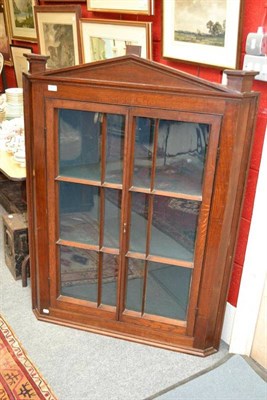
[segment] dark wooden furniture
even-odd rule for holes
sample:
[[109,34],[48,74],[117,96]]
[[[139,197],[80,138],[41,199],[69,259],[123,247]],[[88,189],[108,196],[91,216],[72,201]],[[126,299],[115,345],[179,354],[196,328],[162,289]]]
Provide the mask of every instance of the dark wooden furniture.
[[12,213],[21,213],[26,212],[27,208],[26,201],[26,168],[19,166],[13,159],[13,155],[8,153],[3,149],[0,148],[0,204],[5,208],[7,212]]
[[38,319],[170,349],[201,355],[211,354],[218,349],[222,326],[243,195],[245,186],[258,99],[258,94],[251,91],[254,73],[227,70],[228,86],[212,83],[143,59],[133,55],[55,71],[45,71],[45,58],[29,54],[30,74],[24,76],[27,171],[27,185],[33,308]]
[[15,213],[17,214],[2,215],[3,222],[4,244],[5,262],[15,280],[22,278],[22,276],[26,275],[26,281],[27,279],[27,272],[23,265],[25,258],[28,257],[29,250],[28,249],[28,236],[27,219],[26,214]]

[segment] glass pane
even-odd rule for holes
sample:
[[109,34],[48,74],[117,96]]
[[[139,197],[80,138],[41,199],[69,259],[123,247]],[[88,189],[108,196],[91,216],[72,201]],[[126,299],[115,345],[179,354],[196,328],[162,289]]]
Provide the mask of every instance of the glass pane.
[[112,247],[118,248],[119,246],[120,222],[121,218],[121,191],[117,190],[109,189],[105,189],[104,194],[105,192],[105,213],[104,236],[104,240],[103,245],[107,247]]
[[137,117],[136,120],[135,143],[134,156],[134,161],[133,186],[138,187],[150,188],[150,184],[152,163],[153,148],[154,138],[154,120],[149,118]]
[[101,118],[99,118],[99,113],[85,111],[65,109],[60,109],[58,114],[59,122],[59,174],[62,175],[93,180],[100,180],[100,169],[101,153],[100,149],[101,135]]
[[159,127],[157,149],[157,155],[155,181],[155,189],[167,191],[178,192],[196,195],[201,195],[203,174],[209,131],[209,125],[189,122],[160,120]]
[[105,181],[113,183],[122,183],[123,156],[124,152],[125,123],[125,116],[112,114],[107,114],[107,129],[106,152],[106,172]]
[[155,196],[153,204],[153,212],[152,227],[150,249],[150,254],[155,255],[188,261],[192,261],[193,259],[196,231],[200,204],[199,202],[162,196]]
[[148,208],[148,196],[142,193],[138,193],[132,192],[131,195],[131,199],[132,203],[131,204],[132,208],[131,217],[130,240],[129,250],[137,252],[146,253],[146,242],[147,230]]
[[98,253],[89,250],[74,248],[75,247],[60,246],[60,266],[61,288],[61,294],[67,296],[90,301],[97,302],[98,278]]
[[165,264],[150,262],[152,263],[148,263],[147,288],[146,292],[145,313],[152,314],[175,319],[186,320],[189,292],[191,277],[191,269],[178,267]]
[[145,262],[141,260],[135,259],[128,259],[127,287],[126,300],[126,309],[136,311],[141,313],[142,309],[143,288],[144,282],[144,270]]
[[92,186],[72,183],[64,182],[59,182],[59,214],[60,236],[61,239],[77,242],[98,245],[99,243],[99,189]]
[[119,267],[119,260],[118,256],[106,254],[103,255],[102,288],[102,303],[107,305],[116,306],[117,300],[116,298],[117,294],[117,283]]

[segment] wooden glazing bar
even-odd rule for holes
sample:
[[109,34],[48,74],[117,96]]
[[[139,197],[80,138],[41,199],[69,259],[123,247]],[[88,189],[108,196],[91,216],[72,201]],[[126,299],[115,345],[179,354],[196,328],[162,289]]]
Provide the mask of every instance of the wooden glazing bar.
[[[101,129],[101,146],[100,150],[101,154],[101,186],[105,180],[106,162],[106,148],[107,126],[107,118],[106,114],[102,114]],[[102,186],[100,189],[100,204],[99,227],[99,248],[101,248],[103,244],[104,236],[105,211],[105,190]],[[98,307],[102,301],[101,296],[102,298],[102,283],[103,261],[103,253],[99,253],[98,264],[98,288],[97,301]]]
[[99,220],[99,247],[100,249],[103,245],[104,235],[104,231],[105,213],[105,189],[101,188],[100,189],[100,201]]
[[137,187],[135,186],[131,186],[129,190],[131,192],[141,193],[145,193],[150,194],[151,192],[151,190],[146,188]]
[[80,178],[64,176],[57,176],[56,179],[58,181],[74,183],[82,184],[86,184],[92,186],[100,187],[101,185],[101,181],[85,179],[84,178]]
[[100,249],[100,252],[102,252],[106,254],[117,255],[119,255],[119,249],[106,247],[104,246],[103,245]]
[[142,315],[144,314],[145,310],[146,290],[147,286],[148,263],[147,258],[150,250],[150,246],[151,234],[152,227],[153,209],[153,200],[154,196],[153,195],[149,195],[148,218],[147,225],[146,250],[146,258],[144,272],[143,294],[142,303],[142,312],[141,310]]
[[192,262],[182,260],[178,259],[178,260],[171,258],[157,256],[149,255],[148,254],[147,259],[148,261],[161,263],[175,266],[188,268],[192,269],[194,267],[194,263]]
[[190,268],[194,268],[194,264],[193,262],[185,261],[180,259],[176,259],[164,257],[150,255],[146,256],[142,253],[132,252],[134,251],[131,251],[127,252],[126,257],[136,259],[144,260],[161,263],[180,267]]
[[132,175],[133,163],[135,132],[135,120],[127,114],[125,118],[124,148],[123,159],[123,185],[121,202],[122,200],[121,215],[120,240],[120,246],[119,269],[118,276],[117,299],[116,319],[119,320],[125,307],[126,290],[127,280],[127,261],[125,257],[126,252],[129,246],[129,228],[130,220],[131,198],[129,192],[130,180]]
[[153,211],[153,203],[154,197],[153,195],[149,195],[148,215],[147,225],[147,229],[146,246],[146,258],[149,254],[150,250],[150,244],[152,227]]
[[56,244],[66,246],[70,246],[76,248],[84,249],[86,250],[99,251],[100,247],[96,245],[87,244],[78,242],[71,241],[60,239],[56,242]]
[[102,114],[101,129],[101,172],[101,183],[102,185],[105,179],[106,163],[106,153],[107,125],[107,116],[106,114]]
[[160,196],[172,197],[175,198],[188,200],[195,201],[202,201],[202,196],[200,195],[192,195],[180,192],[175,192],[165,191],[154,189],[152,191],[149,189],[139,187],[131,186],[131,187],[129,190],[132,192],[141,193],[145,193],[149,194],[150,193]]
[[118,184],[114,183],[103,182],[102,187],[107,188],[113,189],[122,190],[123,187],[122,184]]
[[148,263],[149,262],[145,261],[144,271],[143,288],[142,304],[141,309],[141,316],[143,316],[145,311],[146,292],[147,288],[147,281],[148,267]]
[[131,251],[129,251],[126,253],[126,257],[137,259],[144,260],[146,260],[146,255],[144,253],[140,253]]
[[152,193],[159,196],[164,196],[176,198],[189,200],[196,201],[202,201],[202,195],[192,195],[184,193],[179,192],[175,193],[177,192],[164,191],[158,190],[153,189]]
[[99,255],[98,264],[98,285],[97,302],[97,306],[99,307],[102,301],[102,282],[103,264],[103,253],[99,252],[98,255]]
[[154,132],[153,149],[152,163],[151,170],[151,175],[150,188],[151,192],[153,191],[154,187],[155,177],[156,169],[157,151],[158,139],[159,121],[157,118],[156,120]]

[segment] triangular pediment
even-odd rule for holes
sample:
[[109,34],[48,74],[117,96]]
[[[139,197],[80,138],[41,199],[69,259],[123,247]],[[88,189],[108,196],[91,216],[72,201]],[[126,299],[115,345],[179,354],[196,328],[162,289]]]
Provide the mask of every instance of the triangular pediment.
[[147,60],[134,55],[126,55],[126,56],[100,61],[90,63],[58,70],[47,71],[41,75],[44,77],[54,77],[57,79],[76,79],[80,82],[93,80],[126,84],[130,84],[151,86],[159,88],[170,88],[178,90],[195,90],[200,91],[233,93],[236,92],[222,85],[213,83],[159,63]]

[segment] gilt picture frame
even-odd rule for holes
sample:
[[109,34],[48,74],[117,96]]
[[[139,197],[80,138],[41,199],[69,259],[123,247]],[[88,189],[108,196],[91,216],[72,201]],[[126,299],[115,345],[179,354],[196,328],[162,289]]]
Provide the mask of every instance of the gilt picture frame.
[[238,68],[240,49],[240,24],[242,16],[243,4],[243,0],[212,0],[210,3],[205,0],[200,0],[196,2],[193,0],[163,0],[163,57],[215,67],[222,68]]
[[79,65],[81,61],[81,42],[79,21],[81,14],[81,5],[56,5],[42,6],[44,5],[34,7],[37,30],[37,34],[40,54],[49,56],[47,63],[47,69],[56,69]]
[[122,56],[126,54],[126,46],[141,46],[141,57],[148,59],[151,59],[152,55],[151,36],[151,22],[123,21],[111,20],[89,19],[81,19],[80,22],[81,26],[82,48],[82,55],[84,63],[112,58]]
[[33,52],[31,47],[26,47],[12,44],[11,46],[11,50],[14,68],[16,79],[17,85],[20,89],[21,88],[23,87],[22,76],[24,72],[27,73],[28,71],[29,65],[28,67],[28,62],[24,54],[28,54]]
[[11,49],[10,51],[11,35],[10,22],[8,12],[6,5],[6,0],[0,0],[0,52],[3,56],[5,66],[6,65],[7,65],[11,66],[12,64]]
[[91,11],[98,12],[113,12],[126,13],[130,14],[131,13],[137,14],[154,15],[154,0],[126,0],[128,1],[122,0],[87,0],[87,9]]
[[36,42],[37,40],[36,26],[34,16],[34,12],[35,0],[6,0],[9,10],[10,19],[11,25],[11,35],[13,40],[21,40],[27,42]]

